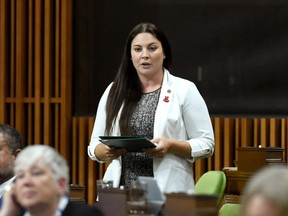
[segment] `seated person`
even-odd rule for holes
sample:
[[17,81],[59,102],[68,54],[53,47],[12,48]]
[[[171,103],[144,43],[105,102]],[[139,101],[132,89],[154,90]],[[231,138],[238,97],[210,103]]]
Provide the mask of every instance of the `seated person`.
[[288,168],[285,166],[269,166],[262,169],[255,174],[248,182],[244,189],[242,198],[241,203],[241,216],[288,216]]
[[18,153],[22,150],[23,146],[21,137],[18,131],[15,129],[6,124],[0,124],[0,208],[1,210],[2,202],[2,197],[4,193],[4,187],[12,183],[15,179],[14,170],[13,172],[14,164],[15,160]]
[[0,216],[17,216],[21,215],[28,216],[95,216],[101,216],[103,215],[99,209],[94,206],[91,206],[87,204],[78,204],[74,202],[70,202],[67,195],[69,188],[69,169],[65,160],[59,153],[52,148],[46,145],[32,145],[25,148],[16,158],[14,170],[17,176],[16,181],[7,188],[4,196],[2,208],[0,212]]

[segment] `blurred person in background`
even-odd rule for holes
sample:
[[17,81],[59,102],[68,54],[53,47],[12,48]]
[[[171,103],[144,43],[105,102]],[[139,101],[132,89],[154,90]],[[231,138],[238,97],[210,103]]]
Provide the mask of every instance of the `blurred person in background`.
[[240,214],[242,216],[288,216],[288,170],[286,166],[268,166],[260,170],[249,180],[244,189],[242,196]]
[[23,147],[21,136],[17,130],[6,124],[0,124],[0,208],[1,210],[2,202],[2,198],[5,191],[5,187],[10,184],[14,181],[16,177],[14,174],[14,164],[16,157]]
[[17,176],[15,183],[10,185],[10,187],[6,187],[6,191],[4,196],[2,208],[0,212],[0,216],[17,216],[21,215],[28,216],[103,216],[102,212],[97,208],[84,203],[77,203],[69,201],[68,195],[69,189],[69,169],[65,159],[56,151],[53,148],[46,145],[32,145],[23,149],[21,153],[17,157],[15,163],[14,171]]

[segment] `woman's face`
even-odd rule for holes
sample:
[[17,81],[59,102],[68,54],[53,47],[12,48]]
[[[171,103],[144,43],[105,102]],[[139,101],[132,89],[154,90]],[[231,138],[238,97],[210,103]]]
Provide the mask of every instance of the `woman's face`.
[[17,173],[16,188],[16,193],[17,199],[21,206],[22,206],[30,211],[34,209],[41,208],[46,208],[56,201],[57,203],[66,187],[61,185],[60,180],[58,181],[54,179],[51,169],[39,161],[26,170],[21,170]]
[[163,72],[163,62],[165,57],[161,42],[151,34],[146,32],[144,33],[140,33],[132,40],[131,47],[131,55],[133,64],[141,80],[141,77],[150,78],[156,75],[162,74]]

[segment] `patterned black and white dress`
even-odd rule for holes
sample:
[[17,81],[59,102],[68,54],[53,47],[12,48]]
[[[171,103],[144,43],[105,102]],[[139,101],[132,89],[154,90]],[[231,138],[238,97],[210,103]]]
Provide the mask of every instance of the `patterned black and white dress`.
[[[138,103],[132,115],[130,123],[130,128],[131,136],[143,136],[149,139],[153,138],[154,123],[155,113],[157,106],[161,89],[160,87],[159,89],[149,93],[142,94],[141,100]],[[131,182],[137,178],[137,176],[153,176],[153,157],[148,155],[144,152],[129,152],[122,156],[122,170],[121,174],[120,185],[121,185],[128,189],[130,188]]]

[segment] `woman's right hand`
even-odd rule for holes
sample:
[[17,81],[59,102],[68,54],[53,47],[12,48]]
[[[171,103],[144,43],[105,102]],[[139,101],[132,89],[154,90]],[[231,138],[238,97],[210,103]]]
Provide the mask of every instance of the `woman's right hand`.
[[119,157],[119,156],[124,155],[127,151],[126,149],[122,148],[111,148],[105,145],[106,146],[105,150],[105,154],[107,158],[107,160],[112,160]]
[[128,151],[125,149],[121,148],[111,148],[108,146],[102,143],[100,143],[95,149],[95,154],[97,158],[103,161],[110,161],[120,156],[125,154]]
[[3,196],[3,200],[2,207],[0,211],[0,216],[17,216],[19,215],[21,211],[21,207],[16,198],[16,194],[15,185],[13,184],[6,186],[5,191]]

